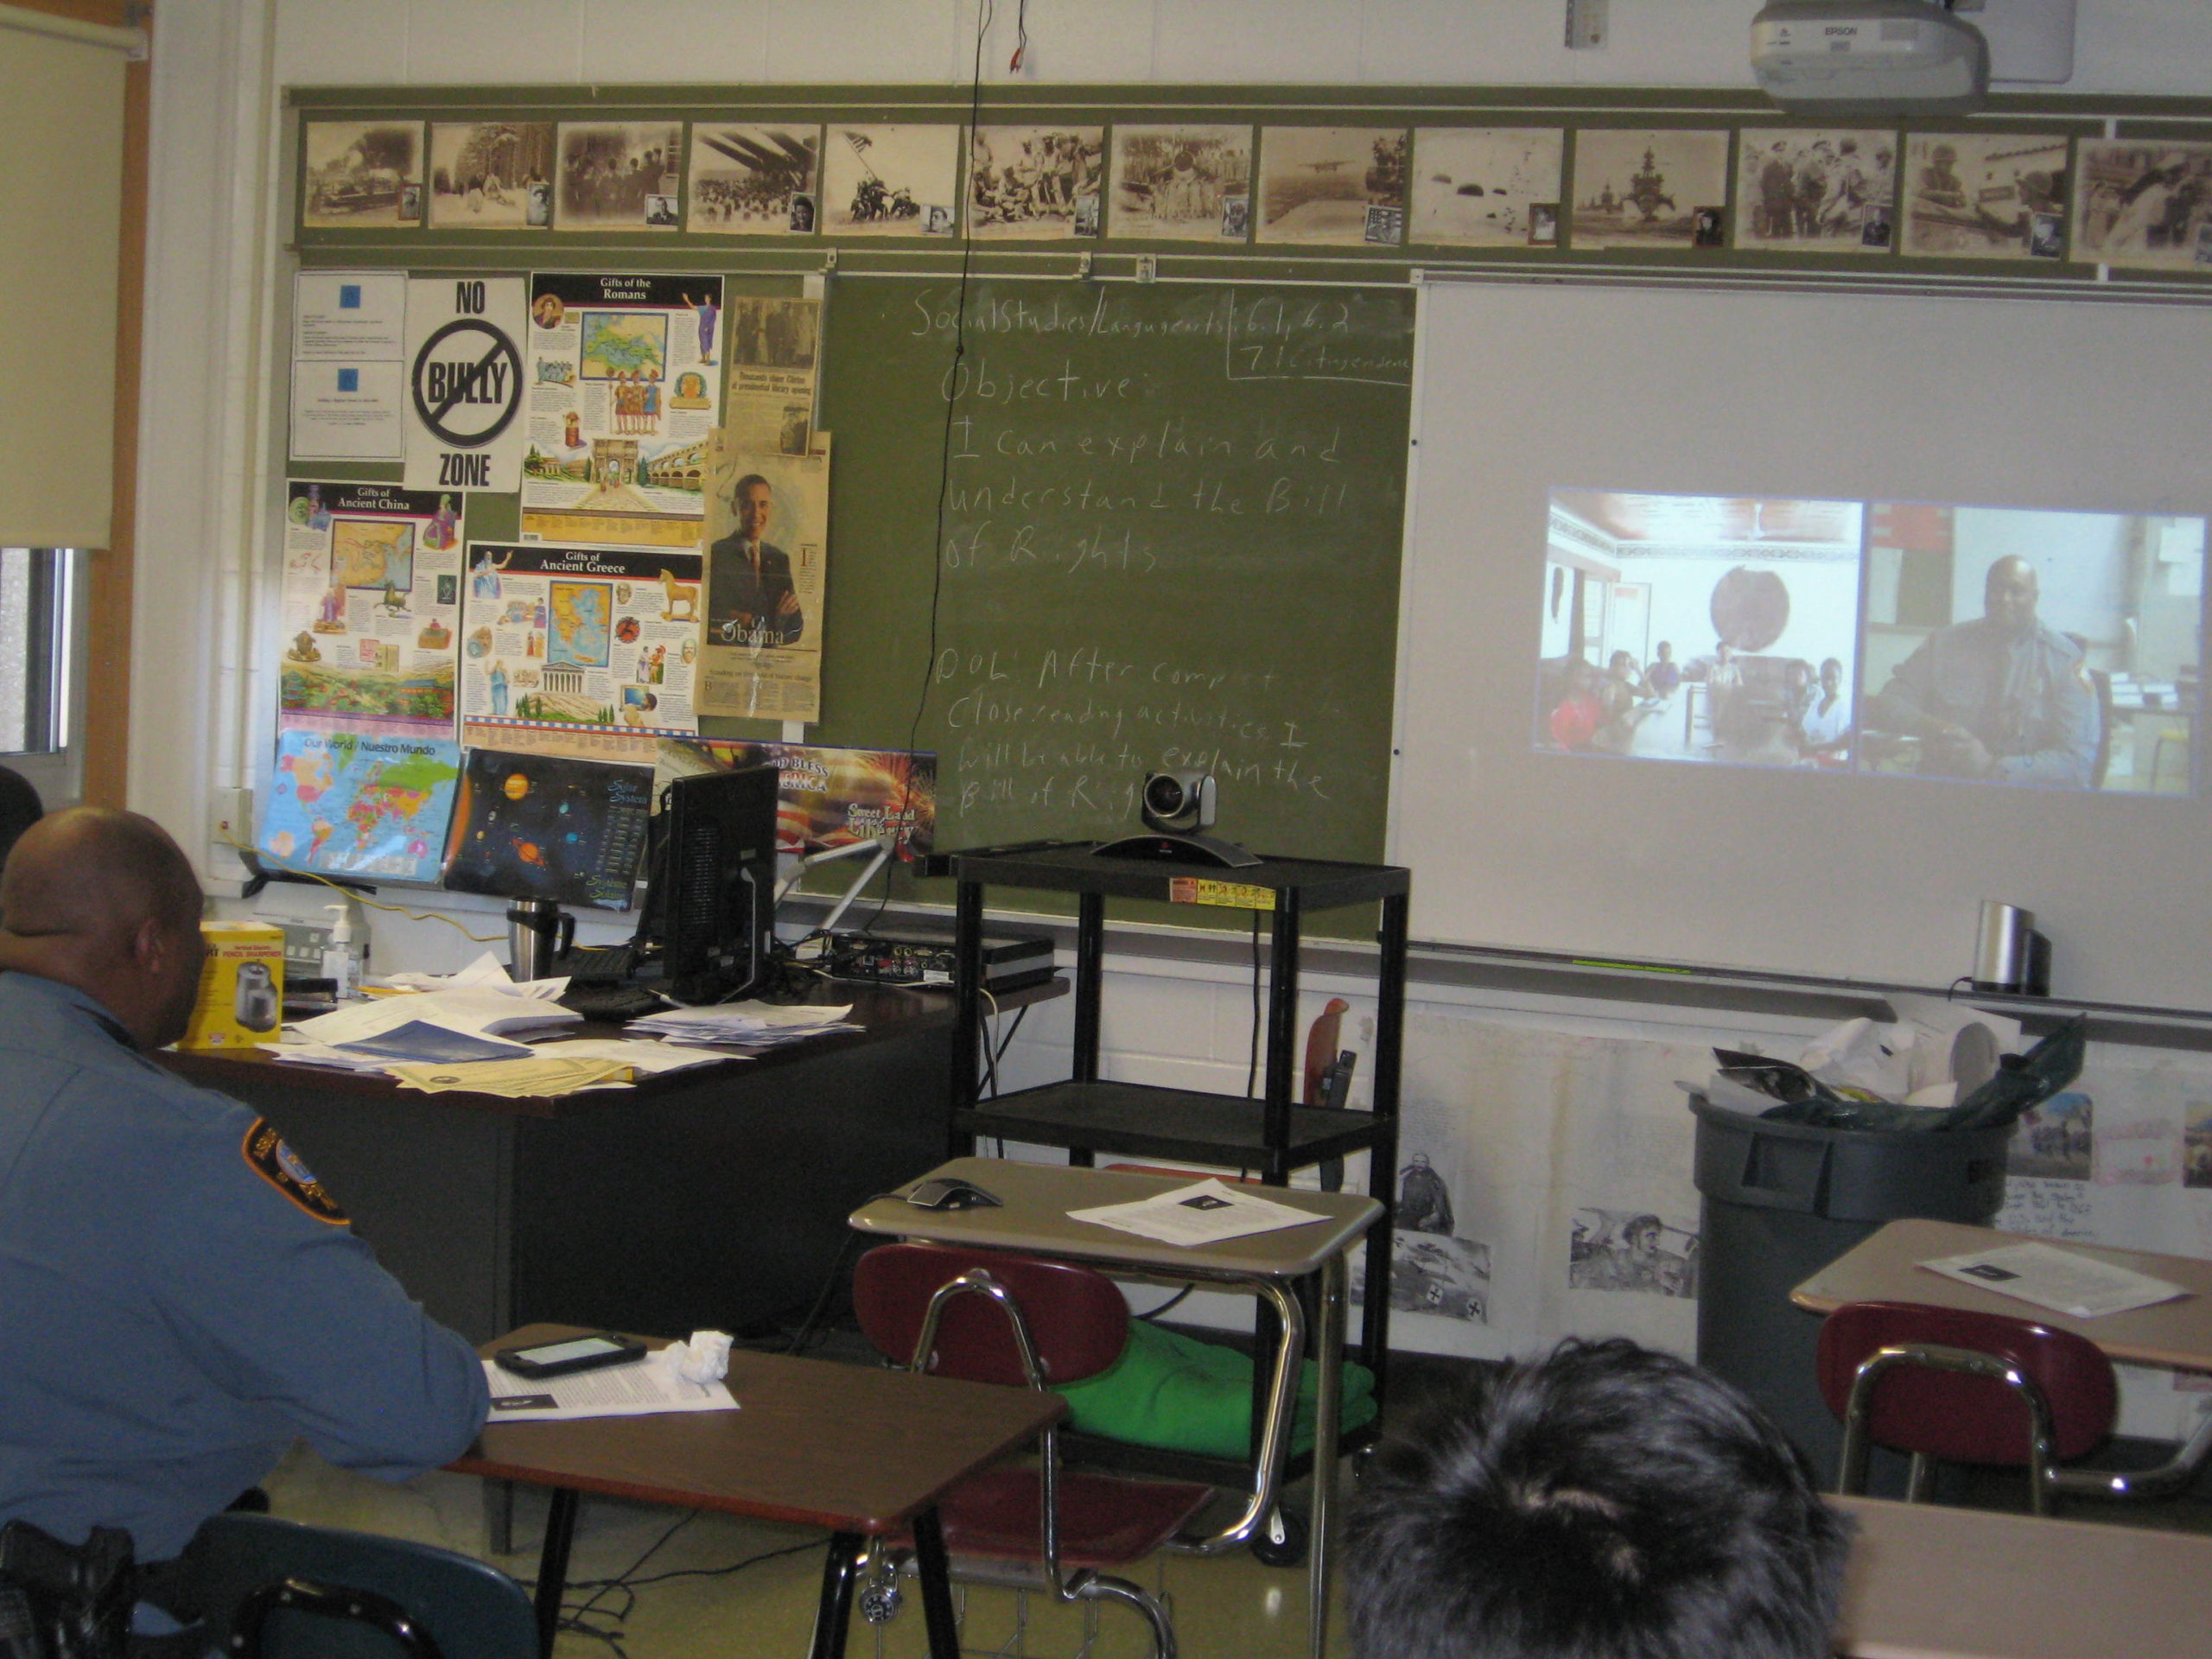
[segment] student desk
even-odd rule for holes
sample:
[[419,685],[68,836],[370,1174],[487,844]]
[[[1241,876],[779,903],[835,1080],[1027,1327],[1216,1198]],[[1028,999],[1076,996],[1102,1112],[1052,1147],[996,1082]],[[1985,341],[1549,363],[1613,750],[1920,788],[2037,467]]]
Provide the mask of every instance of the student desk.
[[2212,1539],[2202,1535],[1853,1497],[1828,1500],[1859,1522],[1847,1569],[1836,1650],[1852,1659],[2080,1659],[2094,1655],[2164,1656],[2202,1652],[2212,1626]]
[[[845,1242],[845,1213],[941,1160],[950,1128],[948,1084],[954,1020],[949,995],[889,988],[831,986],[819,1000],[851,1005],[862,1029],[651,1078],[632,1088],[532,1100],[404,1090],[391,1078],[283,1064],[264,1054],[164,1053],[159,1058],[180,1075],[241,1100],[271,1122],[351,1215],[357,1232],[432,1316],[475,1343],[537,1319],[658,1332],[742,1328],[812,1303]],[[1057,982],[1001,996],[1001,1007],[1065,994]]]
[[1320,1659],[1326,1629],[1329,1508],[1335,1485],[1345,1319],[1345,1254],[1383,1214],[1376,1199],[1359,1195],[1270,1186],[1255,1190],[1268,1199],[1312,1211],[1315,1222],[1196,1247],[1170,1245],[1069,1217],[1068,1211],[1139,1199],[1191,1184],[1187,1179],[981,1158],[959,1158],[929,1172],[980,1185],[1003,1201],[1001,1206],[957,1211],[920,1209],[895,1196],[878,1198],[854,1212],[850,1225],[865,1232],[1079,1261],[1120,1276],[1211,1283],[1249,1291],[1274,1310],[1280,1331],[1271,1397],[1249,1497],[1236,1522],[1196,1548],[1201,1554],[1246,1541],[1273,1509],[1289,1446],[1296,1378],[1306,1351],[1304,1313],[1292,1290],[1300,1281],[1319,1276],[1319,1324],[1310,1350],[1323,1360],[1318,1370],[1309,1577],[1313,1653]]
[[[1056,1395],[734,1350],[727,1381],[739,1410],[486,1425],[473,1451],[449,1466],[458,1471],[553,1488],[536,1595],[542,1653],[551,1655],[577,1510],[584,1491],[828,1529],[831,1534],[811,1650],[814,1659],[836,1659],[844,1652],[858,1552],[863,1538],[912,1529],[931,1659],[958,1659],[958,1644],[937,1502],[956,1483],[1024,1446],[1067,1408]],[[537,1324],[483,1344],[482,1353],[582,1333],[575,1327]]]
[[[2001,1314],[2072,1332],[2095,1344],[2114,1362],[2187,1370],[2212,1370],[2212,1262],[2168,1255],[2094,1247],[2001,1232],[1986,1227],[1923,1219],[1893,1220],[1791,1291],[1795,1305],[1823,1315],[1848,1302],[1895,1300]],[[1919,1268],[1921,1261],[1995,1248],[2016,1242],[2037,1242],[2108,1262],[2184,1287],[2191,1294],[2183,1299],[2083,1320]]]

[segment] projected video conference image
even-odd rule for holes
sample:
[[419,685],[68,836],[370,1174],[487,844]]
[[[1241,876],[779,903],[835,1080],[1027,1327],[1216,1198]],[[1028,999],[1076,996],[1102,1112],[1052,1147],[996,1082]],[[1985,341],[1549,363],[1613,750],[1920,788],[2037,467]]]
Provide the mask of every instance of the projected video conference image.
[[1533,742],[1545,751],[1681,763],[1898,775],[2060,789],[2183,797],[2193,795],[2206,524],[2203,518],[1948,504],[1682,495],[1558,487],[1549,499]]

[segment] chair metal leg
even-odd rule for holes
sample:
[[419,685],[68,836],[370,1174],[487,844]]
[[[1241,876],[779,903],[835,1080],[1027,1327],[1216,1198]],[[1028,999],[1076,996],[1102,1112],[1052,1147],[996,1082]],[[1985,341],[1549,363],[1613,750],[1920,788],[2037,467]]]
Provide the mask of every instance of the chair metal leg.
[[565,1576],[582,1495],[573,1488],[554,1488],[546,1521],[535,1599],[539,1649],[542,1659],[551,1659],[560,1620],[565,1589]]
[[1931,1459],[1923,1452],[1912,1452],[1910,1457],[1905,1501],[1915,1503],[1926,1502],[1932,1466]]
[[1177,1659],[1178,1649],[1171,1618],[1157,1599],[1134,1583],[1112,1575],[1090,1573],[1075,1593],[1084,1599],[1117,1599],[1135,1607],[1146,1619],[1152,1632],[1154,1659]]
[[2053,1491],[2115,1498],[2146,1498],[2170,1496],[2190,1485],[2212,1448],[2212,1406],[2202,1407],[2192,1432],[2167,1460],[2153,1468],[2130,1471],[2079,1469],[2055,1469],[2048,1471],[2047,1481]]
[[1252,1490],[1236,1519],[1223,1529],[1203,1537],[1179,1536],[1168,1541],[1166,1548],[1179,1554],[1212,1555],[1246,1543],[1255,1535],[1280,1499],[1283,1467],[1287,1459],[1293,1412],[1302,1358],[1306,1351],[1307,1330],[1302,1305],[1281,1282],[1272,1280],[1234,1281],[1251,1291],[1275,1316],[1278,1338],[1274,1346]]
[[810,1659],[843,1659],[855,1580],[867,1541],[859,1535],[839,1532],[830,1536],[810,1650]]
[[1318,1329],[1314,1346],[1318,1364],[1308,1567],[1311,1659],[1325,1659],[1332,1522],[1335,1513],[1332,1500],[1338,1475],[1344,1338],[1347,1269],[1341,1253],[1325,1262],[1319,1273]]

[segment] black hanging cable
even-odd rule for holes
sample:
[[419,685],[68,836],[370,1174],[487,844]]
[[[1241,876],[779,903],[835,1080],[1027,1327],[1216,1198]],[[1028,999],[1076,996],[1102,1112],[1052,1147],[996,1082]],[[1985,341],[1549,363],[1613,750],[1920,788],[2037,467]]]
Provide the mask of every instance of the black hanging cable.
[[[940,454],[940,485],[934,520],[928,645],[921,687],[906,747],[914,752],[935,677],[944,565],[944,535],[960,372],[966,353],[966,308],[970,282],[974,239],[963,211],[961,264],[955,315],[955,340],[950,369],[944,382],[947,394]],[[973,62],[969,131],[971,143],[980,120],[984,47],[995,17],[995,0],[984,0],[978,15]]]
[[[619,1626],[624,1624],[637,1607],[639,1592],[646,1586],[686,1578],[715,1579],[731,1576],[765,1562],[823,1548],[821,1537],[762,1552],[720,1567],[678,1568],[639,1577],[639,1569],[676,1533],[700,1514],[695,1510],[675,1522],[627,1569],[613,1579],[569,1580],[564,1588],[570,1592],[594,1591],[590,1599],[574,1608],[563,1607],[561,1632],[596,1640],[618,1656],[626,1656],[625,1632],[584,1622],[588,1617]],[[620,1594],[620,1605],[596,1606],[601,1596]],[[535,1589],[533,1580],[521,1579],[524,1589]]]
[[1252,912],[1251,930],[1251,983],[1252,1011],[1248,1063],[1247,1098],[1253,1097],[1256,1092],[1262,1022],[1262,977],[1260,912]]

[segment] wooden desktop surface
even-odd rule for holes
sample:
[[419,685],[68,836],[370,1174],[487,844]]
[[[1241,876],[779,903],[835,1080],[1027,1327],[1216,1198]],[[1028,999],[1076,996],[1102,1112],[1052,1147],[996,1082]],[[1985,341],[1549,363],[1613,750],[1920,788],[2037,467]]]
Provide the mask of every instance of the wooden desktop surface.
[[1094,1223],[1070,1219],[1068,1211],[1135,1201],[1192,1184],[1189,1178],[1153,1176],[1092,1168],[970,1157],[950,1160],[928,1173],[970,1182],[1002,1199],[1001,1207],[937,1211],[912,1205],[903,1197],[914,1182],[853,1212],[849,1224],[866,1232],[1127,1265],[1160,1272],[1281,1280],[1303,1278],[1358,1239],[1382,1216],[1382,1205],[1366,1195],[1268,1186],[1249,1189],[1258,1197],[1312,1212],[1313,1223],[1198,1246],[1171,1245]]
[[[2042,1240],[1968,1224],[1921,1219],[1892,1221],[1793,1290],[1790,1300],[1801,1307],[1823,1314],[1849,1302],[1897,1300],[2006,1315],[2075,1332],[2096,1344],[2114,1361],[2180,1370],[2212,1370],[2212,1262],[2181,1256]],[[2181,1286],[2190,1294],[2178,1300],[2087,1319],[2075,1319],[1922,1268],[1922,1261],[2028,1242],[2049,1243]]]
[[[686,1413],[567,1421],[487,1424],[473,1451],[450,1465],[456,1471],[684,1507],[701,1507],[843,1532],[893,1533],[964,1477],[1021,1449],[1067,1412],[1065,1400],[1052,1394],[737,1350],[731,1354],[728,1384],[741,1407],[736,1412]],[[577,1327],[545,1324],[530,1326],[482,1345],[481,1353],[581,1334]]]
[[2212,1539],[2198,1535],[1853,1497],[1830,1499],[1859,1523],[1847,1570],[1836,1650],[1852,1659],[2101,1659],[2102,1656],[2175,1659],[2212,1648]]

